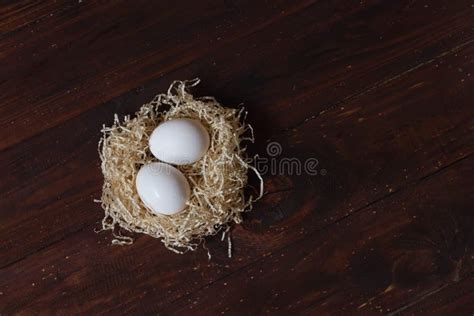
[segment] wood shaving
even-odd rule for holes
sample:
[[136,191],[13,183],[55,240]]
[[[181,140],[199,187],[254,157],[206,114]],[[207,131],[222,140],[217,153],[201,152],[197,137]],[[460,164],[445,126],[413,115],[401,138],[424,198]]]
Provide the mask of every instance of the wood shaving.
[[[214,235],[221,231],[229,229],[231,223],[242,223],[242,213],[251,210],[253,202],[263,195],[263,181],[257,170],[251,166],[252,160],[247,157],[244,141],[254,141],[252,127],[245,123],[245,111],[224,107],[212,97],[195,98],[187,90],[199,83],[199,79],[187,81],[175,81],[170,87],[167,93],[155,96],[151,102],[143,105],[134,117],[126,116],[121,122],[116,114],[112,127],[102,127],[103,136],[99,143],[99,152],[104,180],[102,196],[99,201],[105,213],[102,223],[102,230],[111,230],[114,237],[112,244],[124,245],[133,243],[133,238],[121,234],[121,229],[134,233],[143,233],[160,239],[168,249],[180,254],[190,250],[195,250],[203,241],[205,236]],[[207,128],[211,140],[209,149],[205,156],[194,164],[176,167],[188,178],[192,193],[186,207],[182,212],[172,215],[156,215],[144,205],[137,193],[135,183],[137,173],[141,166],[157,160],[150,152],[148,143],[149,137],[159,123],[176,118],[186,118],[197,119]],[[255,172],[260,181],[260,188],[257,198],[244,196],[244,189],[247,184],[249,169]]]

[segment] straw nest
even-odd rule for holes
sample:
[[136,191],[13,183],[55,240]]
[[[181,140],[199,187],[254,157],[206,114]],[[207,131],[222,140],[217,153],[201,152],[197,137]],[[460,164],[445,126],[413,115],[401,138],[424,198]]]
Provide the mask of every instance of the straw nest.
[[[123,236],[122,230],[134,233],[143,233],[160,239],[168,249],[178,253],[196,249],[202,242],[205,236],[214,235],[221,231],[227,232],[232,222],[238,223],[242,221],[242,213],[251,209],[253,203],[256,199],[252,196],[246,197],[243,192],[247,184],[249,169],[253,170],[260,180],[259,198],[263,191],[262,180],[256,169],[251,166],[242,142],[254,140],[251,126],[245,123],[245,115],[243,111],[224,107],[212,97],[195,98],[186,90],[200,83],[198,79],[190,81],[175,81],[170,87],[167,93],[158,95],[150,102],[143,105],[134,117],[126,116],[121,122],[116,114],[112,127],[102,127],[103,136],[99,143],[99,151],[104,179],[103,190],[100,202],[105,214],[102,224],[102,230],[111,230],[114,237],[112,244],[131,244],[134,240],[129,236]],[[192,192],[191,197],[183,211],[174,215],[156,215],[141,201],[136,190],[135,181],[140,166],[158,160],[150,154],[148,138],[159,123],[175,118],[190,118],[200,120],[207,129],[211,139],[209,150],[202,159],[191,165],[177,166],[187,178]]]

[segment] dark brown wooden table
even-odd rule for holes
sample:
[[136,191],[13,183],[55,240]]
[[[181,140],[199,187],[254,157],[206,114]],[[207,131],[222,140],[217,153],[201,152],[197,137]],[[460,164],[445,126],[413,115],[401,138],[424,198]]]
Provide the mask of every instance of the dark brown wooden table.
[[[376,0],[286,1],[81,1],[2,1],[0,13],[0,314],[115,315],[260,315],[356,315],[472,315],[474,311],[474,1],[380,1]],[[206,239],[213,260],[209,261],[205,249],[179,256],[167,250],[160,241],[140,234],[132,246],[112,246],[109,232],[95,233],[104,213],[93,200],[100,197],[102,180],[97,149],[102,124],[111,125],[114,113],[131,114],[156,94],[164,92],[173,80],[199,77],[203,82],[192,91],[197,95],[213,95],[228,107],[246,106],[258,141],[248,150],[279,163],[286,158],[302,162],[313,159],[312,172],[285,169],[265,174],[265,195],[245,217],[245,222],[232,228],[233,258],[227,257],[227,244],[218,237]],[[267,145],[276,143],[280,152],[267,152]]]

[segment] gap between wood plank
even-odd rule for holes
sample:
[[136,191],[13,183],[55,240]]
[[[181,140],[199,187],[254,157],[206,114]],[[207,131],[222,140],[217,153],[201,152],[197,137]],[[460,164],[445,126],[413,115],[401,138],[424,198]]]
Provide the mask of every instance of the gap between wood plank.
[[83,225],[78,229],[66,234],[58,239],[50,242],[45,245],[42,246],[34,251],[32,251],[28,253],[23,256],[0,267],[0,271],[1,270],[11,267],[17,263],[22,261],[33,255],[46,249],[70,237],[85,230],[88,227],[90,227],[90,225]]
[[472,273],[469,273],[464,277],[456,281],[451,282],[444,285],[438,288],[421,295],[422,296],[410,302],[403,305],[402,305],[392,312],[386,315],[388,316],[393,316],[398,315],[405,310],[415,306],[422,302],[426,299],[438,293],[446,291],[457,284],[467,279],[472,277],[474,274],[474,272],[470,272]]
[[342,105],[347,102],[355,99],[376,90],[380,87],[382,87],[400,78],[413,72],[422,67],[430,64],[444,57],[457,52],[461,50],[470,44],[474,43],[474,38],[469,40],[439,54],[427,61],[421,62],[405,71],[398,74],[379,81],[360,91],[350,95],[335,103],[320,111],[316,114],[309,116],[296,125],[286,128],[280,132],[286,132],[291,130],[296,129],[317,118],[322,115],[328,111],[335,109],[337,107]]

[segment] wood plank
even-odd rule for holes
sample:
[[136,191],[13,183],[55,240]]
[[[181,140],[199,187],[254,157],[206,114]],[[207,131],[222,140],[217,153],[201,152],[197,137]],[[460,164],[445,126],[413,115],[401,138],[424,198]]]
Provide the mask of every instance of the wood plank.
[[[165,10],[136,6],[131,9],[124,4],[115,6],[112,16],[102,19],[108,8],[88,8],[86,12],[78,11],[78,17],[52,22],[61,25],[52,31],[49,23],[35,31],[38,37],[25,36],[25,46],[12,51],[2,62],[5,76],[0,79],[5,112],[1,113],[0,126],[16,127],[14,133],[9,133],[2,141],[0,148],[5,148],[46,129],[51,128],[91,108],[166,74],[167,83],[176,78],[190,78],[199,75],[210,85],[205,88],[229,103],[244,101],[253,108],[253,120],[260,124],[265,123],[264,117],[271,115],[274,119],[273,128],[291,127],[333,105],[364,91],[369,85],[375,85],[434,57],[448,48],[462,44],[472,38],[472,10],[466,10],[464,2],[434,2],[426,8],[422,3],[374,1],[342,1],[318,2],[311,6],[309,2],[253,7],[253,1],[229,8],[224,2],[217,8],[202,5],[194,12],[187,7],[176,7],[172,14],[159,18],[155,15]],[[169,34],[185,34],[186,38],[169,38]],[[181,25],[182,19],[192,26],[199,25],[195,29]],[[162,42],[167,42],[168,51],[162,49]],[[132,32],[131,27],[139,27],[139,32]],[[287,111],[297,106],[302,111]],[[218,19],[227,23],[214,25]],[[204,19],[212,13],[212,20]],[[53,77],[50,69],[55,69]]]
[[[160,309],[162,314],[188,315],[196,311],[203,315],[228,314],[232,315],[281,314],[329,315],[338,314],[352,314],[377,315],[391,312],[403,302],[419,298],[445,284],[454,284],[464,276],[473,272],[471,261],[474,253],[472,230],[474,201],[470,198],[474,193],[474,179],[464,175],[474,173],[474,156],[456,163],[451,167],[421,181],[418,185],[407,188],[380,201],[324,230],[317,232],[298,242],[294,243],[246,268],[238,271]],[[140,307],[135,306],[131,313],[138,312]]]
[[87,4],[77,3],[69,10],[62,14],[54,15],[31,28],[20,31],[0,42],[0,93],[2,97],[0,112],[0,127],[15,128],[13,132],[4,136],[0,145],[0,149],[10,146],[49,128],[53,127],[91,108],[131,90],[153,78],[157,78],[175,68],[184,65],[226,43],[265,27],[312,4],[313,1],[279,1],[270,4],[245,0],[233,6],[226,1],[202,1],[192,5],[188,2],[162,1],[125,1]]
[[[304,159],[310,156],[318,158],[328,174],[322,177],[280,175],[267,177],[267,184],[271,191],[287,190],[268,195],[247,218],[243,225],[234,228],[235,259],[227,260],[226,244],[213,239],[208,244],[214,256],[210,263],[204,251],[181,256],[172,255],[156,241],[146,237],[139,238],[133,247],[119,248],[105,245],[104,240],[108,235],[95,235],[89,227],[94,220],[100,219],[100,211],[88,199],[81,201],[87,194],[81,191],[89,187],[98,194],[100,186],[95,149],[87,145],[69,158],[67,149],[56,158],[66,160],[62,166],[66,171],[44,169],[31,185],[9,193],[8,198],[21,204],[10,214],[31,213],[20,220],[11,215],[2,220],[1,239],[7,241],[7,251],[2,251],[2,262],[8,266],[0,271],[0,288],[5,289],[4,304],[8,311],[68,310],[88,312],[113,311],[119,302],[124,310],[137,308],[137,302],[150,303],[151,311],[236,271],[318,231],[375,201],[400,190],[426,176],[472,153],[472,90],[474,83],[468,73],[472,66],[473,47],[466,47],[460,51],[445,55],[438,59],[362,95],[299,126],[296,130],[277,135],[274,139],[282,144],[286,156]],[[89,122],[88,129],[93,129],[108,117],[106,109],[97,108],[87,113],[71,127],[77,134],[71,142],[84,143],[83,130],[78,128],[81,122]],[[43,198],[48,200],[56,196],[71,202],[80,200],[66,211],[59,207],[62,202],[52,206],[35,198],[28,202],[16,197],[28,197],[28,193],[39,190],[44,186],[55,193]],[[38,140],[66,136],[56,130],[38,136]],[[254,148],[264,154],[266,143],[262,141]],[[32,212],[27,203],[43,203],[43,208],[37,206]],[[35,232],[35,239],[26,239],[25,232]],[[50,245],[52,235],[61,241]],[[127,291],[120,292],[120,285],[127,284]],[[21,274],[23,278],[20,284],[13,282]],[[187,275],[185,279],[176,279],[176,275]],[[67,236],[67,232],[73,232],[79,228],[78,233]],[[82,305],[85,300],[91,302],[86,306]],[[61,225],[47,225],[56,221]],[[43,225],[43,230],[33,229]]]
[[[458,2],[447,5],[443,2],[426,5],[420,2],[377,2],[365,8],[358,8],[347,5],[351,1],[320,6],[314,6],[291,19],[285,19],[273,27],[249,37],[229,47],[228,52],[212,54],[204,66],[197,63],[190,65],[203,78],[205,83],[214,83],[208,89],[230,104],[244,102],[250,109],[251,119],[270,137],[283,128],[290,129],[319,115],[326,110],[367,92],[405,72],[409,72],[452,49],[456,50],[463,46],[472,44],[473,34],[472,11],[461,9],[466,5]],[[348,12],[352,14],[340,17],[338,12]],[[238,63],[241,69],[236,73],[233,67]]]
[[7,34],[29,26],[33,23],[40,23],[41,20],[67,7],[63,3],[59,3],[56,1],[11,1],[9,4],[4,1],[0,5],[0,38],[3,38],[5,34]]

